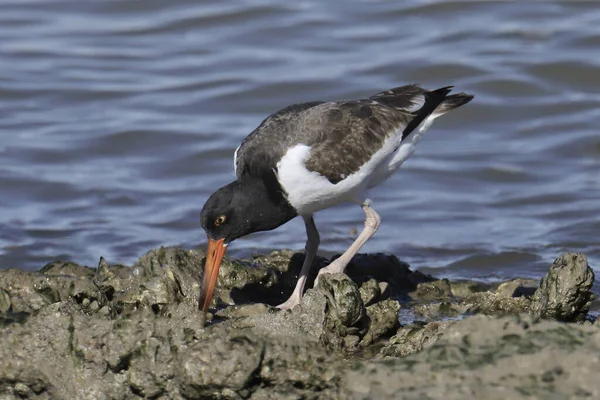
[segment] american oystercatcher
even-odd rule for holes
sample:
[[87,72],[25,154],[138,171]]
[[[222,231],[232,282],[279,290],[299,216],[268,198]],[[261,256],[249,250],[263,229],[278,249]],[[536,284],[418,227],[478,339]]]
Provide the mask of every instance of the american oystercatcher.
[[451,86],[431,91],[423,89],[417,85],[408,85],[387,90],[365,99],[328,102],[318,101],[292,105],[269,116],[251,133],[244,139],[234,153],[234,167],[237,179],[214,192],[205,203],[201,212],[201,224],[208,237],[208,248],[199,306],[202,310],[207,311],[215,288],[221,261],[227,247],[233,240],[254,232],[272,230],[298,216],[303,217],[307,233],[304,261],[297,284],[290,298],[278,307],[282,309],[289,309],[300,303],[308,273],[319,246],[320,238],[313,219],[314,212],[345,202],[352,202],[361,206],[366,216],[364,229],[348,249],[338,258],[320,270],[317,278],[323,274],[343,272],[348,263],[380,226],[381,220],[366,196],[368,189],[380,184],[400,167],[414,151],[417,143],[436,118],[469,102],[474,97],[464,93],[450,95]]

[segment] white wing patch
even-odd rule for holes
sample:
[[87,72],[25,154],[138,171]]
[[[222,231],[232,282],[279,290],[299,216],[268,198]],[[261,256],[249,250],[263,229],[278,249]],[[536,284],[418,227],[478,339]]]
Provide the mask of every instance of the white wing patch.
[[418,111],[423,107],[425,103],[425,96],[420,94],[415,96],[411,99],[412,103],[412,106],[406,109],[410,112],[414,113]]
[[233,162],[234,168],[234,172],[237,176],[237,154],[240,147],[241,146],[238,146],[235,151],[234,154]]
[[331,183],[328,179],[316,172],[307,169],[305,163],[310,155],[311,148],[304,144],[299,144],[289,149],[277,164],[277,177],[282,187],[287,194],[287,199],[300,215],[309,215],[320,210],[345,202],[361,202],[365,199],[366,191],[376,171],[381,164],[387,165],[387,160],[401,140],[401,131],[391,138],[386,140],[382,148],[375,153],[369,161],[360,167],[358,171],[349,175],[336,184]]

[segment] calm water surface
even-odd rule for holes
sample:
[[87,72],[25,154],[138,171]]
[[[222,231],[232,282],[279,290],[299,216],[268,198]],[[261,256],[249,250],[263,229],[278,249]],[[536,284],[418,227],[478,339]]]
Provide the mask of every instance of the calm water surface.
[[[232,155],[239,142],[268,114],[292,103],[366,96],[387,88],[413,82],[432,88],[451,84],[477,96],[471,104],[437,121],[415,154],[392,179],[372,192],[375,207],[383,217],[382,228],[363,250],[393,253],[415,266],[447,276],[492,279],[520,276],[539,277],[558,254],[567,249],[586,252],[592,266],[600,269],[600,9],[595,2],[520,2],[384,1],[363,2],[277,1],[118,1],[75,2],[7,0],[0,2],[0,268],[36,269],[57,257],[95,266],[101,255],[113,262],[131,263],[150,249],[161,245],[200,246],[205,240],[199,225],[199,210],[210,192],[233,179]],[[316,214],[324,252],[343,252],[363,225],[361,208],[349,205]],[[230,254],[240,257],[281,247],[303,249],[305,236],[302,220],[295,220],[275,231],[253,235],[230,246]]]

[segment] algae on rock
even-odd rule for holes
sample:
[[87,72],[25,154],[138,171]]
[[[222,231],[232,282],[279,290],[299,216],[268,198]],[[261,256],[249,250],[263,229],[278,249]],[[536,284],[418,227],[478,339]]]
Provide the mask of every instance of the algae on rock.
[[[132,267],[112,265],[102,260],[96,270],[68,262],[55,262],[34,273],[15,270],[0,271],[0,397],[34,399],[68,398],[89,399],[171,398],[280,399],[337,399],[401,397],[408,399],[434,398],[457,399],[487,396],[516,399],[554,395],[564,398],[600,397],[594,374],[600,367],[597,354],[600,350],[600,330],[594,325],[585,326],[540,320],[545,317],[577,322],[586,317],[592,297],[590,290],[594,277],[583,255],[565,254],[557,260],[531,299],[531,280],[514,280],[496,286],[467,281],[453,282],[414,272],[392,255],[358,255],[344,274],[322,276],[316,289],[309,286],[300,305],[286,312],[263,303],[276,304],[291,294],[303,257],[300,253],[282,251],[243,262],[225,260],[219,282],[217,307],[212,324],[203,328],[197,305],[203,262],[203,253],[174,248],[162,248],[149,252]],[[432,320],[398,327],[399,310]],[[468,313],[499,315],[525,312],[531,309],[535,316],[490,317]],[[377,361],[356,361],[380,350]],[[316,258],[316,268],[328,260]],[[466,317],[458,321],[447,321],[448,317]],[[387,344],[383,341],[395,333]]]
[[543,318],[550,318],[562,321],[584,321],[594,298],[591,290],[595,276],[593,271],[588,264],[587,257],[580,253],[573,253],[569,252],[561,255],[555,260],[548,273],[542,280],[532,299],[532,313]]

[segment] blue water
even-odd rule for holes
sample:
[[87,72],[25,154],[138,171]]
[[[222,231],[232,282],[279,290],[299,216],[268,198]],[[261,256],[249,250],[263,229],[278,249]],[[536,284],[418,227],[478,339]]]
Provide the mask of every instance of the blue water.
[[[71,2],[18,0],[0,2],[0,268],[36,269],[57,257],[95,266],[102,255],[112,262],[132,263],[149,249],[163,245],[202,246],[205,240],[199,225],[199,211],[208,194],[234,178],[232,156],[240,141],[270,113],[290,104],[311,100],[329,100],[366,96],[390,87],[414,82],[430,88],[449,85],[476,95],[475,101],[436,122],[414,155],[393,178],[372,193],[373,204],[383,218],[383,226],[363,250],[393,253],[414,266],[452,276],[497,279],[515,276],[539,277],[558,254],[567,249],[587,253],[591,265],[600,268],[600,136],[598,132],[600,100],[600,8],[593,2],[457,2],[447,1],[361,2],[191,1]],[[324,253],[344,251],[361,228],[363,215],[359,208],[350,204],[316,215]],[[231,244],[229,254],[239,257],[279,248],[304,248],[305,232],[300,219],[273,231],[254,235]]]

